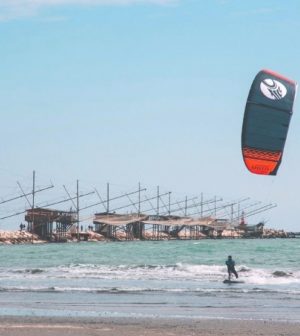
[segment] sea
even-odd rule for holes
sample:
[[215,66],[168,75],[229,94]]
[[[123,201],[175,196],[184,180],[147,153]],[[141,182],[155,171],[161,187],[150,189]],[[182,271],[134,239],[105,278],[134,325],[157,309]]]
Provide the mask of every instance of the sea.
[[[268,320],[300,322],[300,239],[224,239],[206,240],[172,241],[86,242],[15,245],[0,245],[0,316],[59,317],[124,317],[201,319],[206,318],[260,320]],[[232,255],[242,283],[232,284],[222,283],[228,277],[225,262],[228,255]]]

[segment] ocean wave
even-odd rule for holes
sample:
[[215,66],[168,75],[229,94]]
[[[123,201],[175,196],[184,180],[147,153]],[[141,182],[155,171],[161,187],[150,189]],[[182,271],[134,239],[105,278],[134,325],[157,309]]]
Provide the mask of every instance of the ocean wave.
[[252,294],[266,294],[270,295],[279,294],[285,294],[289,295],[287,299],[293,295],[293,299],[300,295],[300,290],[264,289],[258,287],[250,289],[238,288],[234,288],[228,289],[227,287],[221,288],[197,288],[193,289],[183,288],[172,288],[128,287],[98,287],[94,288],[84,287],[64,287],[54,286],[46,287],[36,286],[38,287],[30,286],[9,286],[5,287],[0,287],[0,292],[5,293],[5,292],[12,293],[55,293],[60,294],[65,293],[73,294],[71,293],[94,294],[127,294],[132,295],[136,294],[145,295],[149,294],[152,295],[157,294],[160,296],[164,294],[192,294],[201,297],[201,296],[205,297],[210,296],[217,297],[221,295],[228,297],[231,297],[239,295]]
[[250,268],[244,265],[243,265],[239,267],[238,270],[238,271],[244,273],[249,272],[252,270]]
[[279,271],[275,271],[271,274],[275,277],[290,277],[294,274],[291,272]]
[[[9,269],[5,268],[0,269],[0,279],[11,279],[27,281],[32,279],[37,280],[57,279],[69,281],[78,279],[87,280],[109,280],[132,281],[143,280],[148,281],[152,280],[163,281],[187,281],[196,283],[199,282],[212,283],[221,282],[227,275],[227,270],[225,266],[215,265],[197,265],[178,263],[169,265],[120,265],[116,266],[108,265],[82,264],[76,264],[62,265],[58,267],[40,268]],[[241,264],[237,269],[241,279],[247,284],[260,285],[273,285],[296,284],[300,285],[300,272],[283,269],[275,269],[251,268]]]

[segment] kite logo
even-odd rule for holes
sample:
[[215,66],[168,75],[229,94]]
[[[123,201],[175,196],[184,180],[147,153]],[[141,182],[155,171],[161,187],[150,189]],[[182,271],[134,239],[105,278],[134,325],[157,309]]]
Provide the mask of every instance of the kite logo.
[[276,80],[270,79],[264,79],[260,84],[260,88],[262,93],[268,98],[272,100],[279,100],[285,97],[287,90],[285,86],[283,84]]

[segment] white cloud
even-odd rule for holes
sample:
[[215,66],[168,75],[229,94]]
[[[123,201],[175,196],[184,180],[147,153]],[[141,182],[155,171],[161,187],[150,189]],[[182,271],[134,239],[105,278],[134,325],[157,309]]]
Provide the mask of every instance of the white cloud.
[[8,20],[13,19],[19,17],[30,16],[38,14],[39,10],[47,7],[75,5],[86,6],[109,6],[124,5],[122,6],[131,5],[145,4],[164,5],[175,4],[179,0],[0,0],[0,21]]

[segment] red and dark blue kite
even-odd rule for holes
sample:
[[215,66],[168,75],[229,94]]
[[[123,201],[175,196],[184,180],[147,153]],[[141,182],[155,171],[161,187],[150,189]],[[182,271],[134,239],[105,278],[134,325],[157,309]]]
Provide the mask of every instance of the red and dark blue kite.
[[263,70],[258,73],[253,82],[248,97],[244,115],[242,134],[242,153],[245,164],[249,171],[255,174],[268,175],[276,175],[281,162],[291,117],[293,112],[293,105],[296,93],[297,86],[296,82],[269,70]]

